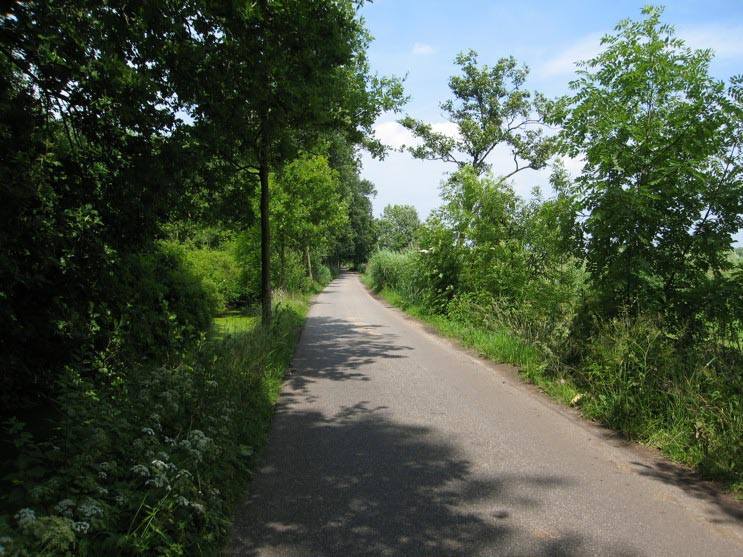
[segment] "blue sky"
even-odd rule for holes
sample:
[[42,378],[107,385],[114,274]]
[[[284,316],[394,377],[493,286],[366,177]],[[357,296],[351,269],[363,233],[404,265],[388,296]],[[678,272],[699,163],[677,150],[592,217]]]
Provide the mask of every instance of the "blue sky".
[[[381,74],[407,75],[405,86],[411,101],[402,111],[447,130],[438,103],[449,96],[448,77],[457,71],[452,61],[458,52],[469,49],[478,50],[480,63],[491,64],[501,57],[512,55],[532,70],[526,86],[552,96],[567,93],[576,60],[591,58],[597,51],[601,36],[611,31],[622,18],[641,18],[640,11],[647,1],[562,0],[544,1],[532,0],[500,1],[466,0],[376,0],[362,8],[362,14],[374,39],[368,55],[373,69]],[[722,80],[743,72],[743,0],[670,0],[665,3],[664,21],[676,26],[677,34],[695,48],[712,48],[717,53],[711,72]],[[373,204],[377,216],[387,204],[412,204],[424,219],[439,202],[439,183],[452,167],[443,163],[413,160],[408,154],[392,153],[381,163],[364,154],[362,175],[375,183],[378,194]],[[377,135],[391,145],[410,144],[411,139],[395,121],[403,115],[385,114],[376,123]],[[518,173],[513,185],[520,195],[527,196],[535,184],[546,189],[549,171]],[[505,153],[496,153],[491,161],[495,169],[506,162]],[[567,165],[577,173],[578,162]]]

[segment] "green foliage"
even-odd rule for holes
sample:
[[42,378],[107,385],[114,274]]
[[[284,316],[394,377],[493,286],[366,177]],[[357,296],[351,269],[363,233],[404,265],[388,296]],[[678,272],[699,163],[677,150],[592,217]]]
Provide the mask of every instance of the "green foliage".
[[278,243],[279,259],[279,285],[287,288],[286,251],[287,247],[299,250],[305,254],[308,278],[313,279],[311,254],[320,255],[327,253],[338,237],[342,235],[348,225],[348,209],[343,196],[342,186],[337,172],[331,168],[326,157],[318,155],[303,155],[284,167],[272,182],[272,198],[271,205],[274,215],[275,238]]
[[413,246],[417,231],[420,226],[420,221],[415,207],[408,205],[387,205],[384,209],[381,218],[377,221],[378,243],[379,250],[401,250],[405,248],[409,248]]
[[743,360],[741,353],[709,346],[681,346],[664,332],[662,321],[645,316],[638,318],[623,315],[602,323],[596,323],[596,332],[584,352],[584,360],[580,371],[575,374],[579,385],[588,393],[583,408],[588,415],[626,433],[632,437],[659,446],[679,460],[698,467],[708,475],[741,484],[741,463],[743,459],[743,443],[740,436],[743,413],[740,397],[741,381],[738,371]]
[[646,8],[642,21],[625,20],[618,25],[615,33],[602,39],[606,49],[595,58],[582,63],[564,123],[563,137],[570,155],[582,154],[587,162],[579,181],[583,206],[589,213],[583,224],[587,239],[586,261],[594,283],[609,315],[629,306],[663,312],[671,319],[688,322],[696,317],[690,298],[708,274],[725,270],[732,237],[743,225],[743,160],[740,147],[742,125],[740,100],[726,94],[724,84],[708,75],[712,51],[688,49],[660,19],[662,9]]
[[127,256],[122,262],[117,274],[116,290],[124,306],[121,311],[122,317],[116,332],[122,336],[125,348],[133,354],[149,357],[166,356],[173,350],[180,351],[210,328],[212,319],[219,309],[219,300],[217,291],[206,286],[194,267],[188,260],[186,250],[178,244],[163,241],[158,243],[155,251]]
[[507,145],[513,156],[516,167],[508,176],[527,168],[538,169],[544,167],[554,151],[554,139],[544,136],[543,130],[538,125],[542,119],[541,113],[547,104],[541,96],[522,89],[528,73],[527,67],[519,67],[513,57],[499,59],[494,66],[478,66],[477,53],[472,50],[458,54],[454,62],[461,68],[461,75],[451,77],[449,83],[453,98],[439,104],[450,123],[456,124],[458,135],[455,137],[436,131],[429,125],[408,116],[399,122],[422,141],[422,145],[407,149],[414,157],[456,163],[460,169],[469,164],[478,175],[490,168],[486,160],[497,145]]
[[16,445],[16,470],[11,474],[12,486],[3,504],[0,534],[6,555],[155,555],[199,554],[217,552],[225,535],[234,506],[241,497],[256,454],[265,443],[284,371],[289,362],[307,306],[307,298],[281,298],[271,330],[259,327],[210,340],[176,367],[140,367],[129,370],[126,385],[115,391],[101,389],[70,369],[58,396],[59,414],[50,418],[50,434],[37,440],[19,420],[6,421],[7,435]]
[[348,140],[337,134],[329,137],[326,144],[329,166],[337,172],[347,211],[348,223],[335,238],[335,242],[328,254],[328,258],[336,262],[346,261],[357,265],[366,262],[374,247],[376,240],[376,228],[372,210],[371,198],[377,194],[371,181],[360,179],[361,162],[357,152]]
[[428,304],[437,311],[444,311],[449,301],[459,288],[459,282],[465,254],[458,240],[456,233],[451,227],[446,225],[444,211],[435,211],[419,230],[418,237],[421,256],[421,272],[425,278],[423,282],[424,294]]
[[400,293],[408,303],[416,304],[421,300],[423,283],[422,279],[420,255],[414,249],[402,252],[396,252],[388,250],[374,252],[367,266],[367,273],[374,288],[381,290],[387,288]]
[[246,300],[246,291],[240,280],[241,273],[234,256],[235,246],[231,244],[218,249],[203,248],[199,249],[187,249],[185,254],[187,260],[201,280],[204,287],[216,299],[218,311],[222,312],[229,308],[235,307]]
[[[261,273],[260,260],[260,231],[257,227],[253,227],[238,235],[235,243],[234,252],[235,261],[240,271],[239,283],[244,290],[247,301],[253,304],[260,299]],[[282,288],[290,292],[306,291],[312,286],[307,275],[306,263],[300,251],[289,249],[285,249],[283,271],[284,284],[281,283],[281,258],[279,250],[274,249],[272,253],[272,285],[274,289]]]
[[[288,300],[271,328],[252,328],[237,339],[227,333],[205,344],[215,312],[259,299],[260,244],[253,201],[260,177],[267,193],[269,167],[286,171],[297,194],[297,244],[284,252],[268,242],[268,199],[264,198],[264,248],[285,271],[282,286],[293,291],[314,292],[318,287],[305,270],[324,283],[332,278],[329,258],[349,236],[354,260],[361,261],[373,246],[372,185],[359,179],[355,146],[362,141],[374,146],[371,127],[380,111],[395,109],[403,97],[399,81],[371,75],[364,51],[370,40],[351,0],[261,2],[257,3],[159,2],[112,3],[72,0],[68,2],[12,2],[4,6],[0,36],[0,245],[0,395],[7,426],[0,443],[13,451],[4,464],[13,497],[3,497],[0,522],[1,552],[20,555],[199,554],[207,548],[215,552],[253,451],[262,441],[302,311]],[[291,160],[302,148],[314,149],[328,141],[327,155]]]
[[[739,254],[731,250],[731,238],[743,225],[740,77],[732,78],[729,89],[709,76],[710,51],[690,51],[660,19],[661,9],[647,8],[640,22],[624,21],[604,41],[605,51],[583,64],[571,98],[533,104],[521,89],[526,73],[516,69],[512,59],[503,60],[493,70],[477,68],[474,54],[458,58],[463,74],[450,80],[454,98],[441,106],[460,130],[455,139],[409,118],[402,122],[424,142],[410,150],[414,156],[456,162],[459,168],[442,185],[443,204],[418,231],[415,266],[403,256],[382,252],[369,259],[368,280],[391,301],[490,358],[520,365],[524,376],[563,401],[579,404],[587,415],[644,442],[659,446],[676,458],[743,489],[743,410],[741,404],[743,351],[743,273]],[[586,160],[583,172],[574,183],[561,164],[556,162],[550,182],[556,196],[545,200],[536,187],[529,202],[519,200],[506,180],[493,176],[484,161],[490,148],[505,142],[524,160],[545,164],[522,153],[549,155],[554,142],[529,133],[517,124],[530,113],[550,111],[549,118],[564,125],[559,138],[565,153]],[[513,138],[498,127],[508,107],[517,131]]]

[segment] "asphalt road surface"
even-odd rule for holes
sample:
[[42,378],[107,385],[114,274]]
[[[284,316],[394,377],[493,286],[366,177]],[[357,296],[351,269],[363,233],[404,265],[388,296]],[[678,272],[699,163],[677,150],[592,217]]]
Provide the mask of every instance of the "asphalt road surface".
[[743,516],[741,505],[717,495],[711,486],[693,480],[677,467],[665,464],[650,450],[627,446],[608,432],[583,421],[515,379],[511,371],[488,364],[423,329],[421,325],[369,295],[355,274],[346,273],[329,285],[313,304],[275,415],[271,439],[234,526],[227,554],[251,556],[556,556],[560,555],[655,556],[743,556]]

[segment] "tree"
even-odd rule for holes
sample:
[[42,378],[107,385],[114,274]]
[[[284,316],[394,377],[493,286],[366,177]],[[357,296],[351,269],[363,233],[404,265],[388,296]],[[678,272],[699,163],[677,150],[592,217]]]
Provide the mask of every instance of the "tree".
[[377,221],[378,237],[378,245],[380,249],[400,250],[413,245],[416,233],[420,226],[420,221],[415,207],[408,205],[387,205],[384,209],[381,218]]
[[566,152],[572,156],[584,156],[586,163],[578,183],[584,208],[589,212],[582,226],[587,237],[587,266],[609,312],[625,307],[654,308],[688,320],[694,311],[692,299],[695,289],[702,285],[709,273],[716,273],[726,267],[733,234],[743,226],[743,192],[741,146],[741,107],[734,83],[728,96],[724,84],[708,75],[712,52],[688,49],[674,34],[673,28],[661,22],[662,8],[644,8],[642,21],[622,20],[614,34],[603,37],[604,52],[580,65],[579,78],[570,84],[575,93],[568,101],[569,109],[563,120]]
[[202,22],[210,31],[201,33],[203,45],[210,53],[199,73],[198,86],[183,84],[183,90],[191,94],[195,115],[212,122],[222,135],[227,154],[235,160],[236,168],[246,168],[258,175],[260,184],[262,316],[264,324],[269,324],[271,315],[269,173],[291,159],[303,148],[309,148],[321,133],[331,130],[347,135],[353,142],[361,142],[372,136],[371,126],[379,113],[396,108],[402,100],[402,89],[398,80],[372,77],[365,56],[369,38],[360,18],[356,17],[357,2],[350,0],[326,0],[311,2],[301,0],[264,1],[212,7]]
[[349,219],[351,230],[350,238],[345,244],[349,249],[343,253],[343,259],[352,261],[357,267],[367,261],[373,250],[376,240],[376,223],[373,216],[372,197],[377,194],[373,183],[368,180],[357,179],[352,184],[352,189],[348,203],[349,209]]
[[480,177],[474,167],[466,165],[451,176],[442,187],[443,205],[441,209],[441,219],[453,230],[457,250],[463,253],[460,282],[472,290],[484,290],[495,296],[509,296],[513,299],[513,293],[521,289],[527,278],[523,248],[517,215],[522,203],[510,186],[502,180],[495,179],[489,171]]
[[178,198],[181,136],[173,113],[178,103],[168,78],[169,58],[184,20],[190,18],[192,5],[170,2],[108,4],[86,0],[63,2],[6,2],[0,15],[0,130],[3,155],[0,159],[0,195],[3,199],[0,222],[0,281],[3,285],[0,306],[1,389],[13,399],[19,385],[41,396],[53,388],[55,373],[73,361],[81,361],[89,351],[109,342],[107,335],[125,305],[114,285],[117,267],[127,255],[149,248],[168,209]]
[[344,199],[338,172],[330,168],[327,158],[320,155],[310,156],[305,154],[283,168],[272,182],[272,206],[275,216],[274,223],[279,245],[281,282],[284,287],[285,267],[285,250],[288,243],[301,250],[306,259],[308,277],[312,280],[311,250],[321,253],[333,243],[334,237],[343,231],[348,221],[348,209]]
[[507,145],[513,157],[515,168],[505,174],[505,179],[527,168],[539,169],[545,166],[554,149],[554,141],[543,134],[541,113],[548,104],[541,96],[522,89],[528,73],[527,67],[519,67],[514,57],[500,58],[493,67],[486,66],[478,67],[477,52],[472,50],[458,54],[454,62],[461,67],[461,75],[452,76],[448,83],[454,97],[440,104],[448,120],[457,126],[457,137],[434,131],[432,126],[408,116],[399,122],[423,142],[420,146],[407,148],[415,158],[453,162],[460,168],[468,164],[480,175],[489,168],[487,158],[498,145]]

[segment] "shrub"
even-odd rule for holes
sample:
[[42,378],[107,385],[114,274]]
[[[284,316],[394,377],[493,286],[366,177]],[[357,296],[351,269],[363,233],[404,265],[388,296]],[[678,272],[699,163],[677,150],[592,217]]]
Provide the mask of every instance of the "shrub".
[[328,266],[324,265],[319,265],[315,273],[315,279],[319,284],[324,285],[328,284],[333,280],[334,274]]
[[235,502],[242,495],[256,451],[265,443],[283,372],[290,359],[304,310],[292,300],[283,300],[270,329],[259,328],[205,343],[175,366],[142,365],[130,369],[125,383],[112,391],[69,368],[58,389],[57,412],[50,420],[42,436],[17,419],[5,422],[5,434],[14,445],[16,454],[0,510],[0,554],[16,556],[39,555],[215,555],[225,534]]
[[588,415],[635,438],[661,446],[674,458],[699,467],[708,474],[728,480],[741,482],[743,467],[743,405],[739,396],[743,385],[739,372],[743,357],[739,352],[712,343],[690,345],[681,343],[677,338],[664,330],[662,321],[645,316],[635,317],[624,315],[604,322],[596,321],[593,335],[583,349],[583,359],[575,377],[587,394],[584,409]]
[[375,288],[380,289],[389,288],[398,292],[409,303],[413,304],[420,303],[423,299],[423,277],[421,273],[420,256],[416,250],[409,250],[401,252],[395,252],[387,250],[382,250],[373,254],[368,264],[368,273]]
[[247,301],[248,295],[246,287],[241,282],[241,271],[238,265],[234,254],[235,248],[232,244],[227,244],[218,249],[203,248],[197,249],[186,249],[185,253],[188,261],[201,279],[204,286],[217,301],[219,311],[224,311]]
[[[253,303],[260,299],[261,274],[260,247],[260,231],[256,226],[239,234],[233,248],[234,256],[240,271],[240,276],[239,280],[247,301]],[[286,248],[284,252],[284,282],[282,286],[281,260],[278,250],[272,250],[271,259],[271,266],[272,288],[277,289],[284,287],[288,292],[298,292],[307,291],[311,286],[308,282],[306,267],[303,256],[299,251]]]
[[152,251],[125,257],[120,265],[117,280],[121,316],[117,329],[118,336],[123,336],[123,344],[135,354],[147,356],[162,356],[170,349],[181,349],[210,328],[212,319],[219,308],[219,300],[216,292],[207,288],[193,266],[188,261],[185,248],[173,242],[157,242]]

